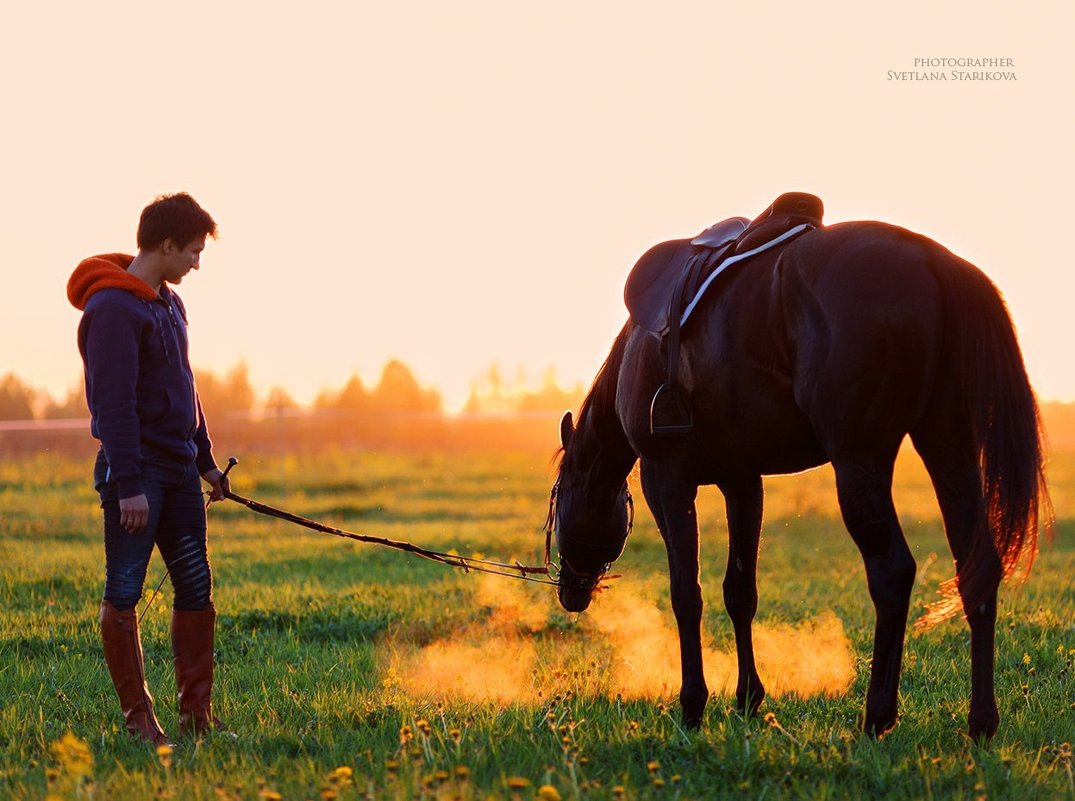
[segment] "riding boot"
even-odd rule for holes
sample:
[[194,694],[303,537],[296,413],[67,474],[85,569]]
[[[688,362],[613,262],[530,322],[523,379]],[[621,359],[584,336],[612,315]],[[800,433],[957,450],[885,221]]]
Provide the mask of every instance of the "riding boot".
[[121,705],[128,731],[157,746],[172,745],[162,728],[154,712],[153,699],[145,679],[143,651],[141,645],[137,615],[135,609],[120,611],[105,599],[100,607],[100,629],[105,659]]
[[211,698],[213,681],[214,657],[215,608],[211,605],[205,609],[198,611],[173,610],[171,633],[180,717],[180,735],[197,734],[221,727],[220,721],[212,714]]

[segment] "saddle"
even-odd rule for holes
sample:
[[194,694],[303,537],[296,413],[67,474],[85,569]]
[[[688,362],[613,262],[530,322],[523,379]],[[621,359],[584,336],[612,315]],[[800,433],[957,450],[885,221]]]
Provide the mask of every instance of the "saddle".
[[673,240],[658,244],[644,254],[629,274],[624,291],[625,302],[635,323],[667,344],[668,380],[658,390],[651,403],[651,432],[656,433],[685,433],[693,428],[693,419],[688,398],[677,382],[680,330],[717,276],[733,265],[776,247],[822,225],[823,205],[819,198],[808,193],[791,192],[779,196],[765,211],[752,221],[744,217],[734,217],[713,225],[694,238]]
[[[734,217],[715,224],[692,239],[675,239],[658,244],[645,253],[630,272],[624,289],[624,299],[633,320],[639,326],[661,338],[669,332],[671,317],[676,313],[688,317],[698,299],[699,292],[709,288],[706,282],[716,271],[725,269],[733,256],[738,262],[785,242],[804,232],[821,226],[824,206],[818,197],[804,193],[786,193],[777,198],[764,212],[752,221],[744,217]],[[807,225],[783,240],[782,236],[803,225]]]

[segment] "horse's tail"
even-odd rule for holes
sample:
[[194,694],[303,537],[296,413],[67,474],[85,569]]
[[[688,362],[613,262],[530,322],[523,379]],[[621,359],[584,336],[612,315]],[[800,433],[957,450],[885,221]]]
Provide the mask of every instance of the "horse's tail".
[[978,461],[984,509],[983,524],[975,531],[970,553],[960,565],[959,576],[941,585],[941,600],[931,605],[919,623],[929,627],[965,608],[974,608],[995,589],[998,563],[988,549],[991,544],[1000,564],[1001,578],[1008,579],[1025,559],[1027,576],[1037,553],[1039,522],[1051,533],[1053,517],[1044,471],[1046,447],[1037,403],[1029,381],[1010,316],[998,289],[982,272],[970,264],[959,260],[941,265],[934,271],[943,288],[948,361],[941,369],[952,369]]

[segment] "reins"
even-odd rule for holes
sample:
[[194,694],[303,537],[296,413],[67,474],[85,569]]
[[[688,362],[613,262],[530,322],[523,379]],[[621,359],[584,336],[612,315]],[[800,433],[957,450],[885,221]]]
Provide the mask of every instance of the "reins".
[[[309,529],[360,542],[375,544],[414,554],[418,556],[469,572],[474,571],[545,584],[555,585],[556,581],[551,579],[549,565],[541,566],[527,566],[518,562],[508,563],[462,556],[428,549],[411,543],[393,540],[387,538],[360,534],[324,524],[234,493],[229,490],[225,492],[225,498],[240,504],[257,513],[284,520]],[[538,578],[534,576],[549,576],[550,578]]]

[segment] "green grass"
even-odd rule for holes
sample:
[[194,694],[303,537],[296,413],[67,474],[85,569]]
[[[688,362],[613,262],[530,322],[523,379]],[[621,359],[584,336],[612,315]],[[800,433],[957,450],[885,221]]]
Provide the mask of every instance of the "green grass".
[[[1056,542],[1043,548],[1028,584],[1004,587],[998,626],[997,691],[1003,722],[991,746],[972,745],[964,736],[969,680],[968,632],[960,620],[908,639],[901,690],[901,724],[881,742],[862,736],[858,727],[868,675],[873,619],[861,561],[837,516],[830,474],[824,471],[769,481],[760,573],[759,629],[794,625],[830,612],[838,618],[853,654],[851,687],[833,697],[788,695],[767,699],[759,718],[742,719],[725,694],[712,697],[702,731],[685,733],[679,726],[675,690],[639,700],[619,691],[614,671],[620,653],[601,629],[622,599],[639,598],[671,626],[663,548],[640,496],[637,528],[616,570],[625,576],[608,596],[579,618],[559,611],[549,588],[469,575],[401,553],[309,532],[226,503],[211,508],[210,535],[219,616],[216,708],[237,739],[218,734],[182,742],[166,768],[151,750],[125,736],[95,629],[104,566],[98,512],[86,462],[43,457],[0,465],[0,798],[89,797],[105,799],[319,798],[326,787],[344,798],[531,798],[547,783],[565,798],[1051,798],[1074,798],[1071,745],[1075,738],[1075,559],[1069,499],[1075,497],[1075,458],[1057,457],[1051,473],[1059,521]],[[539,561],[551,471],[547,459],[535,456],[356,453],[244,460],[234,475],[236,491],[351,530],[533,564]],[[420,695],[406,669],[421,654],[478,643],[475,660],[492,671],[511,669],[516,647],[534,656],[512,702],[476,701],[449,686],[435,698]],[[920,571],[911,613],[920,614],[952,567],[933,499],[920,468],[909,460],[899,471],[897,504]],[[701,497],[704,627],[716,650],[731,649],[731,629],[720,598],[726,549],[721,498],[709,489]],[[167,631],[171,595],[166,587],[143,621],[147,671],[165,729],[177,728]],[[80,780],[77,759],[51,749],[69,731],[89,746],[94,764]],[[353,785],[332,784],[330,773],[343,766],[353,770]],[[155,557],[147,584],[155,586],[163,568]],[[401,729],[414,737],[401,747]]]

